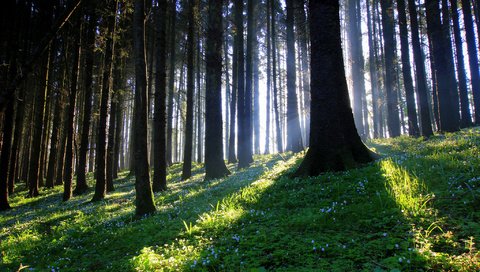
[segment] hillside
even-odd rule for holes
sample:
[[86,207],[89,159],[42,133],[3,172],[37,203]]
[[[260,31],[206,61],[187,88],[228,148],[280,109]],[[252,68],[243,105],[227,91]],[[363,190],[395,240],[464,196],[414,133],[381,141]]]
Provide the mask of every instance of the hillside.
[[309,271],[426,271],[431,270],[480,271],[480,254],[477,248],[480,236],[480,129],[476,128],[453,134],[437,135],[428,140],[404,137],[368,142],[369,147],[382,155],[381,159],[362,168],[339,173],[327,173],[318,177],[303,179],[290,179],[289,175],[300,162],[302,155],[282,154],[256,156],[254,164],[248,169],[237,171],[234,165],[227,165],[233,174],[225,179],[204,182],[202,165],[194,165],[193,178],[180,182],[181,165],[173,165],[169,170],[169,191],[155,194],[157,213],[149,217],[134,219],[134,194],[133,179],[125,172],[115,181],[116,191],[99,203],[89,203],[93,192],[64,203],[61,199],[61,188],[42,190],[39,198],[25,198],[24,185],[18,185],[17,192],[11,199],[12,210],[0,214],[0,271],[15,271],[22,266],[34,271],[154,271],[159,270],[204,271]]

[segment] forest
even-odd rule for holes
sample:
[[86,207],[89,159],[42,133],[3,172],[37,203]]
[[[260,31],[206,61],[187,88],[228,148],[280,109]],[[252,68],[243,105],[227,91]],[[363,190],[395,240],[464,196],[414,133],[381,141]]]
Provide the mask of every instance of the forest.
[[0,14],[0,271],[480,271],[480,78],[480,0],[67,0],[5,0]]

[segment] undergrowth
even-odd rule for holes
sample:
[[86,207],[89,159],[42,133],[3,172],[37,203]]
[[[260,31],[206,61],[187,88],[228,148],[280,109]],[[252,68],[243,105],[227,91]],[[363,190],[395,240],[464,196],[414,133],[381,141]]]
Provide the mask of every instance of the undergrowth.
[[204,182],[203,165],[194,163],[193,177],[185,181],[180,181],[181,165],[176,164],[169,168],[169,191],[154,194],[158,212],[151,216],[135,220],[133,203],[134,195],[133,179],[124,171],[115,182],[116,190],[100,203],[89,203],[93,192],[74,198],[68,202],[61,202],[61,188],[43,189],[39,198],[26,198],[21,184],[17,186],[17,193],[11,198],[12,210],[0,214],[0,271],[15,271],[21,268],[37,271],[323,271],[480,271],[480,256],[477,246],[480,236],[480,129],[469,129],[453,134],[439,135],[428,139],[403,137],[369,142],[370,147],[384,158],[358,169],[303,179],[290,179],[288,174],[296,169],[304,153],[293,155],[288,153],[255,157],[255,163],[248,169],[237,171],[235,165],[229,165],[232,175],[223,179]]

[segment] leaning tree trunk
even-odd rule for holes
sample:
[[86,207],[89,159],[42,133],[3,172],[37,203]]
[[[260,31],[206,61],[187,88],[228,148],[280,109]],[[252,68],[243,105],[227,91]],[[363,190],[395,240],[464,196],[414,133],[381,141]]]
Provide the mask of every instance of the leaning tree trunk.
[[152,213],[156,210],[153,197],[152,187],[150,181],[148,160],[147,131],[147,84],[146,71],[145,48],[145,9],[143,0],[135,0],[134,4],[133,25],[134,58],[135,64],[135,106],[134,115],[135,125],[133,149],[135,161],[135,165],[136,215],[141,216]]
[[226,167],[223,158],[222,129],[221,91],[222,73],[222,44],[223,38],[222,15],[222,10],[223,0],[208,0],[208,16],[207,29],[206,52],[206,103],[205,112],[206,116],[205,125],[205,180],[224,177],[230,174],[229,170]]
[[326,171],[334,171],[343,170],[372,161],[373,155],[362,142],[356,130],[349,98],[345,74],[341,43],[339,8],[339,1],[315,1],[311,0],[309,5],[310,17],[311,57],[311,122],[310,147],[304,159],[294,175],[299,176],[314,176]]

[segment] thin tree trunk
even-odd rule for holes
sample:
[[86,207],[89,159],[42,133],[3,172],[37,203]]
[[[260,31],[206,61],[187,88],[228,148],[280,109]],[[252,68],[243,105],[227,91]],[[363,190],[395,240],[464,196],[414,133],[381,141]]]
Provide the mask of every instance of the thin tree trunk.
[[272,67],[273,89],[273,106],[274,110],[275,118],[276,138],[277,152],[283,152],[282,135],[280,122],[279,107],[278,99],[277,80],[277,61],[276,30],[276,26],[275,19],[276,15],[275,4],[275,0],[270,0],[271,18],[271,35],[272,57],[272,61],[273,69]]
[[154,111],[154,127],[153,133],[154,157],[153,161],[154,167],[153,183],[152,187],[154,192],[163,191],[167,189],[167,182],[166,178],[167,174],[166,147],[166,114],[165,110],[166,106],[166,49],[165,45],[166,39],[166,14],[167,4],[165,0],[160,0],[156,16],[156,46],[155,55],[156,61]]
[[167,134],[166,151],[166,155],[167,165],[172,165],[172,149],[173,121],[174,93],[175,85],[175,62],[176,48],[175,41],[176,31],[175,27],[176,21],[176,0],[173,0],[171,6],[170,31],[169,29],[170,37],[169,43],[170,45],[170,53],[169,82],[169,86],[167,118]]

